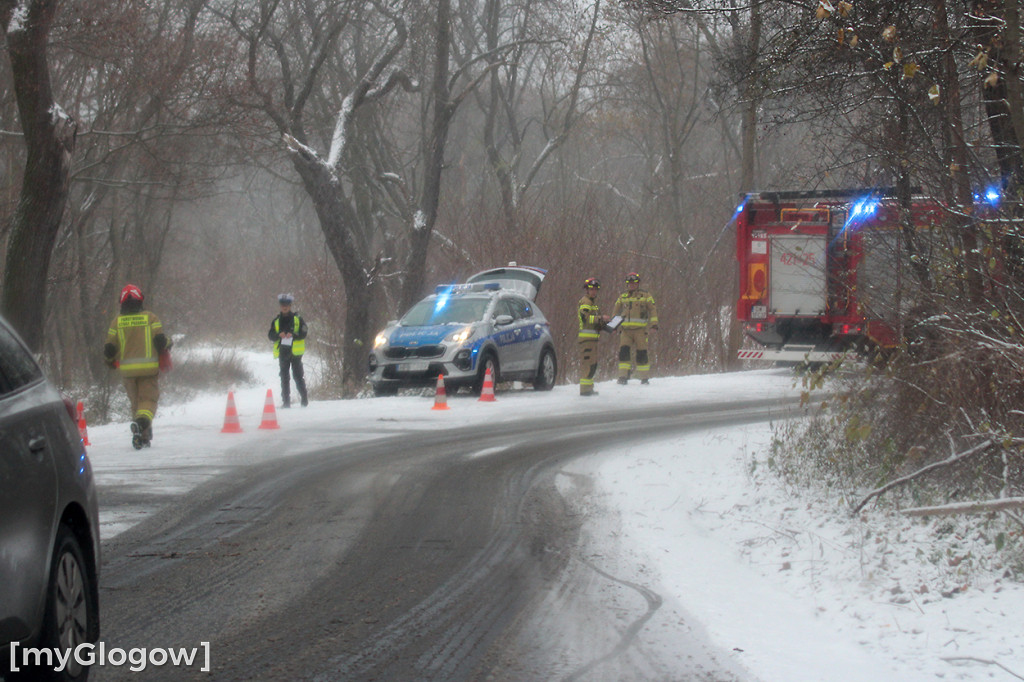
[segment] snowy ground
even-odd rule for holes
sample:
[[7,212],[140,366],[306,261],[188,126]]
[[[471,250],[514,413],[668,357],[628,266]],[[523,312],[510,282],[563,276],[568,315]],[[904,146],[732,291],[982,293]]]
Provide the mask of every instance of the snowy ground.
[[[958,530],[958,520],[913,521],[871,508],[853,520],[833,501],[811,492],[788,489],[762,467],[772,427],[762,425],[711,432],[596,453],[569,466],[561,484],[570,497],[581,473],[595,478],[594,490],[586,497],[588,560],[596,568],[660,594],[665,602],[644,627],[639,645],[671,650],[673,643],[658,633],[671,622],[700,622],[713,640],[763,682],[919,680],[1024,680],[1024,585],[1004,580],[998,566],[977,559],[992,554],[991,545]],[[505,392],[492,404],[461,396],[449,398],[450,411],[433,411],[431,398],[411,396],[349,401],[314,401],[305,409],[275,410],[280,430],[260,429],[268,387],[277,395],[276,364],[266,351],[245,356],[260,385],[233,388],[243,434],[222,434],[227,394],[201,396],[185,404],[160,406],[152,449],[136,452],[130,447],[127,423],[89,427],[90,455],[101,491],[101,533],[109,539],[183,492],[230,468],[323,446],[417,431],[590,410],[597,406],[658,404],[668,402],[721,402],[798,392],[789,373],[777,369],[718,375],[654,379],[650,386],[598,383],[599,397],[580,399],[574,386],[558,386],[551,393]],[[115,515],[103,509],[104,490],[141,494],[147,501]],[[640,593],[622,590],[623,609],[639,608]]]

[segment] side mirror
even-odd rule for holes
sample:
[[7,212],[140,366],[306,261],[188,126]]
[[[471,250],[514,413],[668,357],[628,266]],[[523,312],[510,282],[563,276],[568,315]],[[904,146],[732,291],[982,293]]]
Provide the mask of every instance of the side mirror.
[[498,315],[495,319],[495,324],[498,326],[505,326],[513,323],[513,316],[507,314]]

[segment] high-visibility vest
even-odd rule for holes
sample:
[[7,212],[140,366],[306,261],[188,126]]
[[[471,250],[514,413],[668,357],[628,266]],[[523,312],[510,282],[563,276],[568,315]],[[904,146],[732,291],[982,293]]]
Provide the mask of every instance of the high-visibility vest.
[[[300,356],[304,354],[305,339],[298,339],[292,338],[292,355],[296,356]],[[295,314],[293,318],[293,334],[298,334],[301,325],[301,321],[299,315]],[[280,348],[280,337],[274,342],[273,353],[274,358],[279,358]],[[275,332],[280,333],[280,316],[274,320],[274,328]]]
[[594,299],[588,296],[583,296],[579,302],[578,313],[579,328],[578,337],[579,341],[598,339],[600,335],[601,323],[599,308]]
[[118,352],[116,357],[120,372],[125,376],[143,376],[159,374],[159,359],[153,341],[156,336],[163,333],[162,324],[153,312],[143,310],[137,313],[117,316],[108,331],[107,343],[116,345]]

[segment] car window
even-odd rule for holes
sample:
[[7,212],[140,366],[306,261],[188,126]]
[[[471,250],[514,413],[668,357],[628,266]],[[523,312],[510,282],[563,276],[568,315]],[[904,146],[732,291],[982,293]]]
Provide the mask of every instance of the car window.
[[425,299],[414,306],[400,321],[401,326],[420,326],[444,324],[465,324],[475,322],[482,319],[490,301],[486,298],[460,298],[441,295],[434,298]]
[[513,312],[513,317],[517,319],[528,319],[533,316],[532,305],[531,307],[527,300],[519,298],[512,298],[507,300]]
[[509,304],[509,299],[501,299],[496,302],[492,318],[496,318],[501,315],[508,315],[514,318],[515,316],[514,311]]
[[41,371],[31,356],[14,335],[6,326],[0,324],[0,395],[7,394],[39,379],[42,375]]

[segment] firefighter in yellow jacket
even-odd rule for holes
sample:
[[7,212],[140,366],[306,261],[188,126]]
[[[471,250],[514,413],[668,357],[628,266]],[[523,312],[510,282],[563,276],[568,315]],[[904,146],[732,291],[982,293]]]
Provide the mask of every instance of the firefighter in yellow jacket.
[[585,294],[579,301],[577,318],[579,323],[578,342],[580,353],[580,396],[592,396],[598,394],[594,389],[594,380],[598,366],[597,350],[600,333],[609,319],[607,315],[601,315],[596,299],[600,284],[596,278],[588,278],[584,284]]
[[143,294],[138,286],[129,283],[122,290],[120,296],[120,313],[114,320],[109,328],[104,350],[105,360],[109,367],[119,369],[131,406],[132,421],[130,425],[132,434],[132,445],[136,449],[149,446],[153,436],[152,423],[156,412],[159,393],[158,383],[160,370],[169,367],[169,351],[172,344],[164,334],[162,324],[155,314],[143,308]]
[[635,362],[636,373],[642,384],[649,384],[650,362],[648,352],[648,329],[658,329],[658,316],[654,299],[650,293],[640,288],[640,274],[631,271],[626,278],[627,290],[619,296],[614,306],[612,316],[622,316],[622,321],[619,326],[620,338],[618,373],[618,384],[627,384]]

